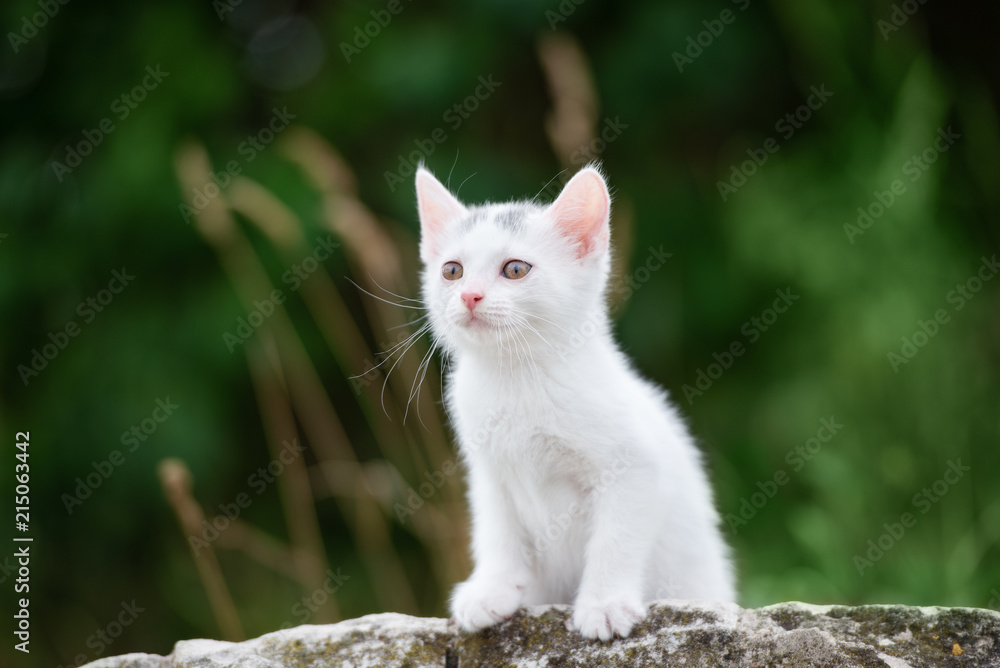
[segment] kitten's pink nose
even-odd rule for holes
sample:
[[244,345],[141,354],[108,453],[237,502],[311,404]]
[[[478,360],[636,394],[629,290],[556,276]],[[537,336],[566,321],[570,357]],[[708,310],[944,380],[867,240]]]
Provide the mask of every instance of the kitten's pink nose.
[[483,298],[483,294],[476,292],[461,292],[461,297],[470,312],[474,310],[476,306]]

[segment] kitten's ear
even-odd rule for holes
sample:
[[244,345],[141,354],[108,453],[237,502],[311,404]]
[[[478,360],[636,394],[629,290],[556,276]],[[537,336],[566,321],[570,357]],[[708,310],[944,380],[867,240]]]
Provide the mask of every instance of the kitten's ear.
[[435,254],[435,249],[440,243],[448,225],[467,214],[466,208],[427,170],[421,166],[416,173],[416,187],[419,217],[421,224],[421,235],[420,252],[422,260],[429,261]]
[[577,244],[578,258],[582,259],[592,254],[606,252],[609,244],[610,195],[604,180],[599,171],[592,167],[586,167],[575,175],[566,185],[557,199],[548,209],[548,215],[562,234]]

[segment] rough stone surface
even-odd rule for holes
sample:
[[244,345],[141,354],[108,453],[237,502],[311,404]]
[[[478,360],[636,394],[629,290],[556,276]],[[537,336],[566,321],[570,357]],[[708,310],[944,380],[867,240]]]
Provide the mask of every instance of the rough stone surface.
[[517,668],[622,666],[627,667],[665,666],[761,668],[775,666],[937,668],[952,666],[1000,668],[1000,612],[967,608],[920,608],[900,606],[841,607],[786,603],[748,611],[732,604],[658,603],[629,638],[606,643],[585,640],[567,629],[568,606],[537,607],[521,611],[505,623],[476,634],[460,633],[444,619],[420,618],[391,613],[374,615],[326,626],[301,626],[240,643],[205,640],[180,641],[168,657],[144,654],[108,657],[87,665],[91,668],[215,668],[224,666],[318,668],[328,666],[362,667]]

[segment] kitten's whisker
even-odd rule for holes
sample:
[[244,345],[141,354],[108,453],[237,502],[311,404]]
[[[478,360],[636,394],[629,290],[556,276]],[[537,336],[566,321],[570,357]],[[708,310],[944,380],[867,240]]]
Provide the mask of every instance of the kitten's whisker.
[[459,151],[460,150],[456,149],[456,156],[446,181],[446,185],[450,188],[450,183],[452,175],[457,164],[458,159],[459,155]]
[[516,313],[511,313],[509,317],[516,319],[519,325],[522,325],[532,332],[544,343],[554,350],[558,352],[557,348],[551,343],[534,327],[530,323],[526,317]]
[[[530,330],[543,342],[554,350],[557,349],[531,325],[525,317],[517,313],[510,313],[511,317],[516,320],[518,324],[522,325]],[[524,341],[527,351],[528,360],[531,364],[536,377],[537,383],[541,375],[538,371],[537,365],[533,358],[533,350],[523,332],[519,332],[520,335]]]
[[[573,332],[551,320],[536,314],[532,314],[532,317],[550,324],[558,328],[566,334],[573,334]],[[529,301],[529,298],[515,298],[510,301],[516,304],[525,301]],[[567,310],[564,312],[576,315],[575,311]],[[538,296],[537,294],[532,300],[537,300]]]
[[360,378],[377,369],[390,360],[394,352],[407,343],[424,332],[430,327],[430,323],[426,323],[404,340],[386,351],[376,353],[377,356],[384,356],[383,360],[363,373],[359,375],[348,377],[352,379]]
[[[442,356],[442,364],[441,373],[439,379],[439,388],[440,396],[445,397],[444,384],[444,379],[445,375],[450,373],[451,369],[451,364],[450,357],[446,354]],[[439,339],[435,337],[432,342],[435,347],[439,347]]]
[[499,369],[500,377],[503,377],[503,347],[502,342],[503,338],[501,329],[496,338],[497,354]]
[[553,321],[533,313],[532,317],[552,325],[556,327],[566,334],[573,334],[573,332]]
[[391,418],[385,408],[384,403],[384,395],[388,380],[392,372],[396,367],[406,353],[416,342],[418,340],[417,335],[423,332],[424,329],[430,326],[429,324],[424,326],[424,327],[405,341],[409,343],[396,358],[386,374],[380,396],[381,405],[387,417],[391,420]]
[[429,317],[428,313],[409,322],[387,328],[387,331],[391,331],[393,330],[411,326]]
[[433,343],[428,349],[417,368],[407,401],[403,419],[403,423],[405,424],[410,404],[416,395],[417,402],[417,410],[418,420],[425,430],[427,430],[427,426],[423,423],[419,408],[419,398],[420,390],[430,362],[431,356],[434,351]]
[[423,299],[406,297],[395,293],[380,285],[369,273],[369,278],[374,285],[386,293],[404,301],[417,303],[421,304],[425,303]]
[[541,381],[541,376],[535,363],[531,352],[531,348],[529,343],[522,332],[521,332],[515,328],[513,330],[518,339],[524,343],[524,350],[525,354],[524,361],[527,367],[529,364],[532,376],[536,385],[540,387]]
[[459,187],[455,194],[456,196],[460,193],[461,189],[467,181],[477,174],[479,172],[475,172],[465,179]]
[[423,310],[423,306],[416,306],[404,304],[399,304],[397,303],[374,294],[359,285],[349,277],[346,277],[349,282],[366,294],[385,303],[402,308],[405,308],[417,310]]
[[530,201],[534,202],[549,186],[554,181],[567,171],[567,169],[564,169],[551,178],[543,187]]

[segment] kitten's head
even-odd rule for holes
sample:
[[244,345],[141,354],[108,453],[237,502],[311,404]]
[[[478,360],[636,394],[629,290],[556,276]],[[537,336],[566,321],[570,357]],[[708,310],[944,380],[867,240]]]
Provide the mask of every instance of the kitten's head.
[[576,174],[566,185],[557,200],[547,207],[528,202],[464,206],[428,171],[421,167],[415,177],[421,230],[420,254],[424,265],[423,292],[435,336],[450,349],[494,351],[542,346],[551,353],[579,330],[586,320],[604,313],[603,295],[609,272],[609,233],[610,195],[601,173],[590,165]]

